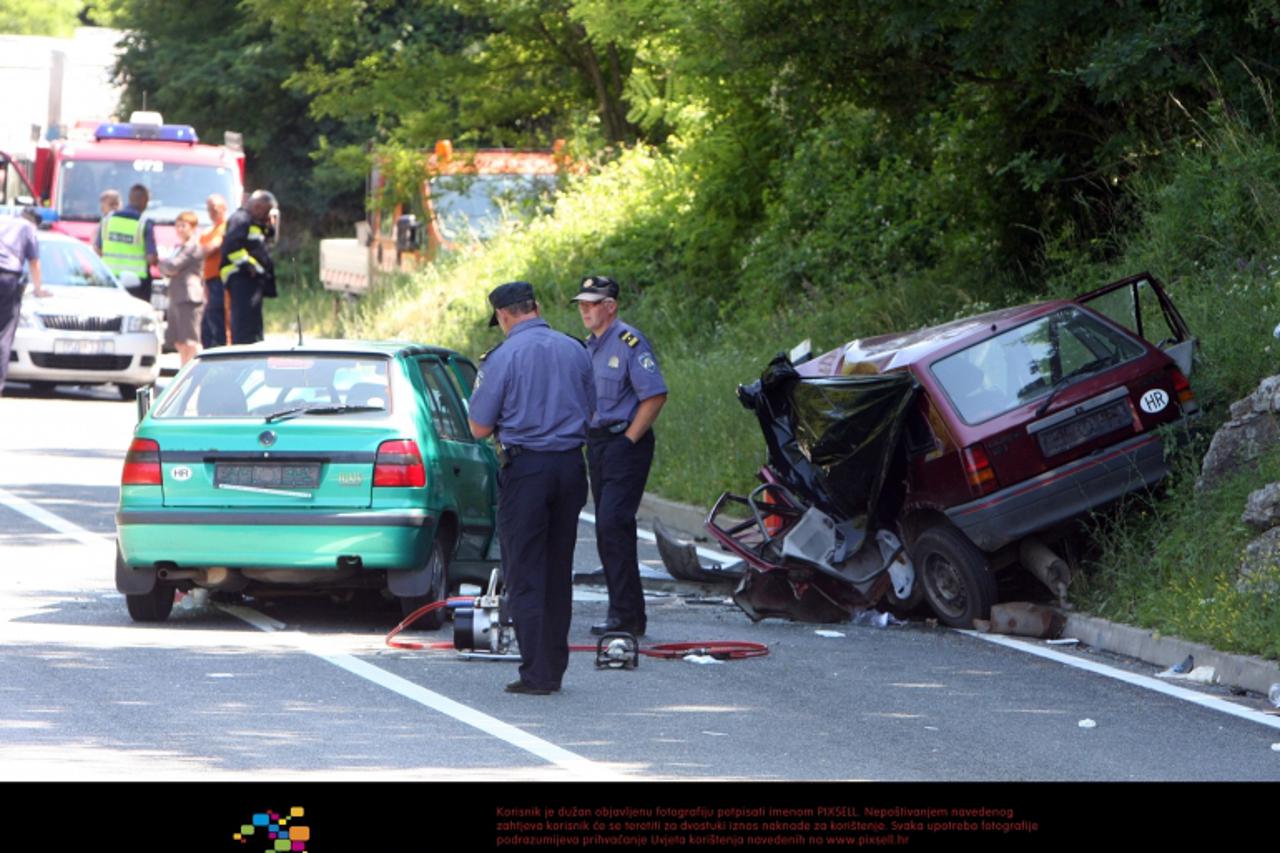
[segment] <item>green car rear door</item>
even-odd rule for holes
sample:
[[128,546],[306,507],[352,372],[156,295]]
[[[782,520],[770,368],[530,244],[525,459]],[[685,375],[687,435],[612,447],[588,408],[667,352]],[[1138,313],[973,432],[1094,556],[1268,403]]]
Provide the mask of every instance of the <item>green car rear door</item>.
[[494,530],[496,497],[496,460],[488,446],[472,437],[467,420],[464,399],[458,394],[457,381],[441,358],[434,356],[413,358],[413,378],[421,399],[421,407],[431,422],[440,452],[439,466],[447,499],[451,495],[459,517],[459,539],[456,554],[460,560],[477,560],[483,558]]

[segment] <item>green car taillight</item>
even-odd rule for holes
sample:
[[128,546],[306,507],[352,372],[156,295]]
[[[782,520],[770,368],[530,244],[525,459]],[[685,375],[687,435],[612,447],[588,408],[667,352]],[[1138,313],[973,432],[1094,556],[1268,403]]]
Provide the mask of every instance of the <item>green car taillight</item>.
[[378,448],[375,462],[373,487],[423,487],[426,483],[425,468],[416,442],[412,440],[389,440],[381,443]]
[[162,478],[160,460],[160,449],[157,441],[143,438],[134,438],[127,452],[122,472],[121,485],[162,485]]

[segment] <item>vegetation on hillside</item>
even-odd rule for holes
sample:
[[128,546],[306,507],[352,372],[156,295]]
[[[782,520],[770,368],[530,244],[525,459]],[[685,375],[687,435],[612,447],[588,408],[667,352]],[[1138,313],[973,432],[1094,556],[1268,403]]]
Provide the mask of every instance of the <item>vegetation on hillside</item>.
[[[289,221],[319,234],[341,234],[359,217],[364,172],[373,153],[404,158],[446,136],[461,145],[547,146],[561,137],[589,171],[568,179],[552,216],[510,228],[482,253],[455,257],[336,311],[305,272],[272,308],[276,321],[291,327],[296,313],[328,332],[432,340],[478,354],[497,341],[484,324],[486,291],[501,280],[533,280],[554,325],[573,331],[581,324],[564,302],[582,273],[607,272],[624,282],[624,314],[653,338],[673,392],[659,426],[661,449],[650,487],[668,496],[703,505],[722,489],[746,487],[763,452],[756,425],[734,400],[735,384],[752,380],[772,354],[807,336],[819,351],[859,335],[914,326],[1047,294],[1074,293],[1145,268],[1162,278],[1203,345],[1194,383],[1211,423],[1276,367],[1270,330],[1280,318],[1275,288],[1280,262],[1280,147],[1271,95],[1280,71],[1280,0],[1201,0],[1187,3],[1015,0],[457,0],[453,2],[218,0],[178,18],[156,0],[110,0],[119,25],[132,29],[120,71],[132,105],[141,100],[184,120],[245,130],[254,183],[269,183],[281,194]],[[1214,620],[1229,612],[1234,625],[1280,625],[1275,600],[1214,592],[1238,560],[1242,536],[1235,496],[1197,497],[1180,475],[1164,500],[1097,531],[1104,550],[1077,593],[1103,612],[1236,648],[1276,655],[1279,629],[1224,631]],[[1222,535],[1179,539],[1167,531],[1201,529]]]

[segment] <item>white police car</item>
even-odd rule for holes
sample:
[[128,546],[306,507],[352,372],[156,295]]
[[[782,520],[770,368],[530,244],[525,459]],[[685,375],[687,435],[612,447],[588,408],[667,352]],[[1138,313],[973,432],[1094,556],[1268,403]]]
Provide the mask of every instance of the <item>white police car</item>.
[[159,373],[160,331],[153,307],[128,293],[125,287],[131,274],[117,278],[88,246],[72,237],[40,230],[38,237],[42,284],[50,295],[39,299],[28,286],[23,302],[9,363],[8,379],[46,389],[61,384],[99,384],[114,383],[123,399],[132,400],[138,387],[154,384]]

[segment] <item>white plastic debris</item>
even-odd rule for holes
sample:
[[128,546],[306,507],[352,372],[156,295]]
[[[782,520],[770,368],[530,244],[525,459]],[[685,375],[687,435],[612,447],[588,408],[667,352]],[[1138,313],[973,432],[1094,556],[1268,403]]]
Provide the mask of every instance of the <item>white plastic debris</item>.
[[872,628],[889,628],[892,619],[892,624],[901,624],[887,613],[876,610],[860,610],[854,614],[854,625],[866,625]]
[[1085,729],[1091,729],[1096,728],[1097,724],[1094,720],[1086,718],[1079,721],[1078,726]]
[[1045,640],[1046,644],[1053,645],[1077,645],[1080,641],[1076,638],[1062,638],[1058,639],[1049,639]]
[[1188,680],[1205,684],[1215,684],[1219,681],[1214,667],[1208,666],[1201,666],[1195,668],[1185,676]]
[[1271,750],[1276,752],[1280,752],[1280,742],[1271,744]]
[[720,664],[724,662],[709,655],[690,654],[683,657],[684,661],[697,664]]
[[815,634],[822,637],[833,638],[839,638],[847,636],[842,632],[831,630],[820,629],[815,631]]
[[1185,680],[1203,684],[1215,684],[1219,681],[1215,668],[1207,665],[1193,668],[1185,672],[1177,672],[1175,667],[1157,674],[1160,677]]
[[1268,698],[1273,707],[1280,708],[1280,682],[1271,685],[1268,694]]

